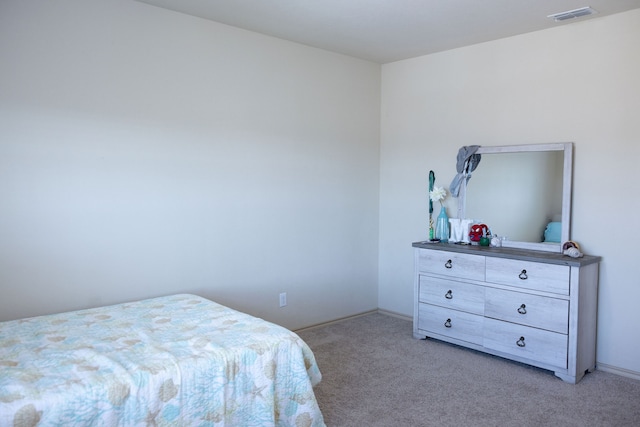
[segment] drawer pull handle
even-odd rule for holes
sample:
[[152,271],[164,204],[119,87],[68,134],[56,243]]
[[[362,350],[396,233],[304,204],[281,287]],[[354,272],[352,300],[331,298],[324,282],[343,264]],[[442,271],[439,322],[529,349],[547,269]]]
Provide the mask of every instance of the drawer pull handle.
[[450,258],[445,264],[445,268],[450,269],[452,268],[452,261]]
[[522,335],[519,340],[515,343],[520,347],[525,347],[526,343],[525,345],[525,339]]
[[523,304],[517,309],[518,313],[522,314],[526,314],[527,313],[526,306],[527,305]]
[[445,298],[447,299],[451,299],[453,298],[452,293],[452,291],[451,290],[447,290],[449,291],[445,294]]
[[528,279],[527,271],[524,268],[519,275],[518,277],[522,280],[524,280]]
[[445,322],[444,325],[446,328],[450,328],[452,327],[451,320],[449,317]]

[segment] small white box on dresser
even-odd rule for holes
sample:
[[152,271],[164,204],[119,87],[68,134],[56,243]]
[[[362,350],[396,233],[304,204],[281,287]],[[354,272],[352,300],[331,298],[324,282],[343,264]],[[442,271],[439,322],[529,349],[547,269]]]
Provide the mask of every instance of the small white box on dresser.
[[413,244],[415,257],[413,334],[417,338],[434,338],[553,371],[562,380],[575,384],[589,371],[595,370],[597,294],[600,257],[590,256],[571,258],[555,253],[532,250],[418,242]]

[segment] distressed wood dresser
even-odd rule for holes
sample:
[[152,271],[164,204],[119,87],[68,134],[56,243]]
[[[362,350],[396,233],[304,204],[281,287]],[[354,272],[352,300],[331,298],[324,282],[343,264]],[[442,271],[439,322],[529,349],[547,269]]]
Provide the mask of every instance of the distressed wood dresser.
[[595,369],[598,274],[600,257],[590,256],[571,258],[558,253],[509,248],[470,246],[443,243],[413,242],[415,257],[413,335],[417,338],[434,338],[553,371],[562,380],[575,384],[589,371]]

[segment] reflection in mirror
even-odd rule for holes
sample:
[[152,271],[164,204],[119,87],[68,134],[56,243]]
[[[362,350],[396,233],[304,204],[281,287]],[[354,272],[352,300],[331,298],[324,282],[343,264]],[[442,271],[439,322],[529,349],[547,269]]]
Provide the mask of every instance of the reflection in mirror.
[[[467,185],[466,213],[467,217],[487,224],[495,234],[514,240],[533,242],[544,242],[544,231],[548,224],[554,220],[560,223],[562,210],[562,152],[535,152],[533,153],[521,153],[485,154]],[[560,242],[555,238],[555,244]]]
[[482,146],[478,151],[482,156],[481,160],[467,184],[463,195],[464,217],[487,224],[493,233],[506,238],[505,246],[560,252],[563,241],[569,240],[572,161],[572,143],[565,144],[550,144],[494,147]]

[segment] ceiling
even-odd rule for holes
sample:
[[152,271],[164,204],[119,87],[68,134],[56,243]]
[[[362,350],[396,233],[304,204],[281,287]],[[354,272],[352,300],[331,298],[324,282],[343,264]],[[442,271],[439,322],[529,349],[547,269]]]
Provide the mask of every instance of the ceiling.
[[[640,0],[136,0],[149,4],[275,37],[379,63],[386,63],[562,25],[569,25],[588,19],[594,19],[640,7]],[[599,12],[593,15],[556,22],[547,15],[582,8],[587,5]]]

